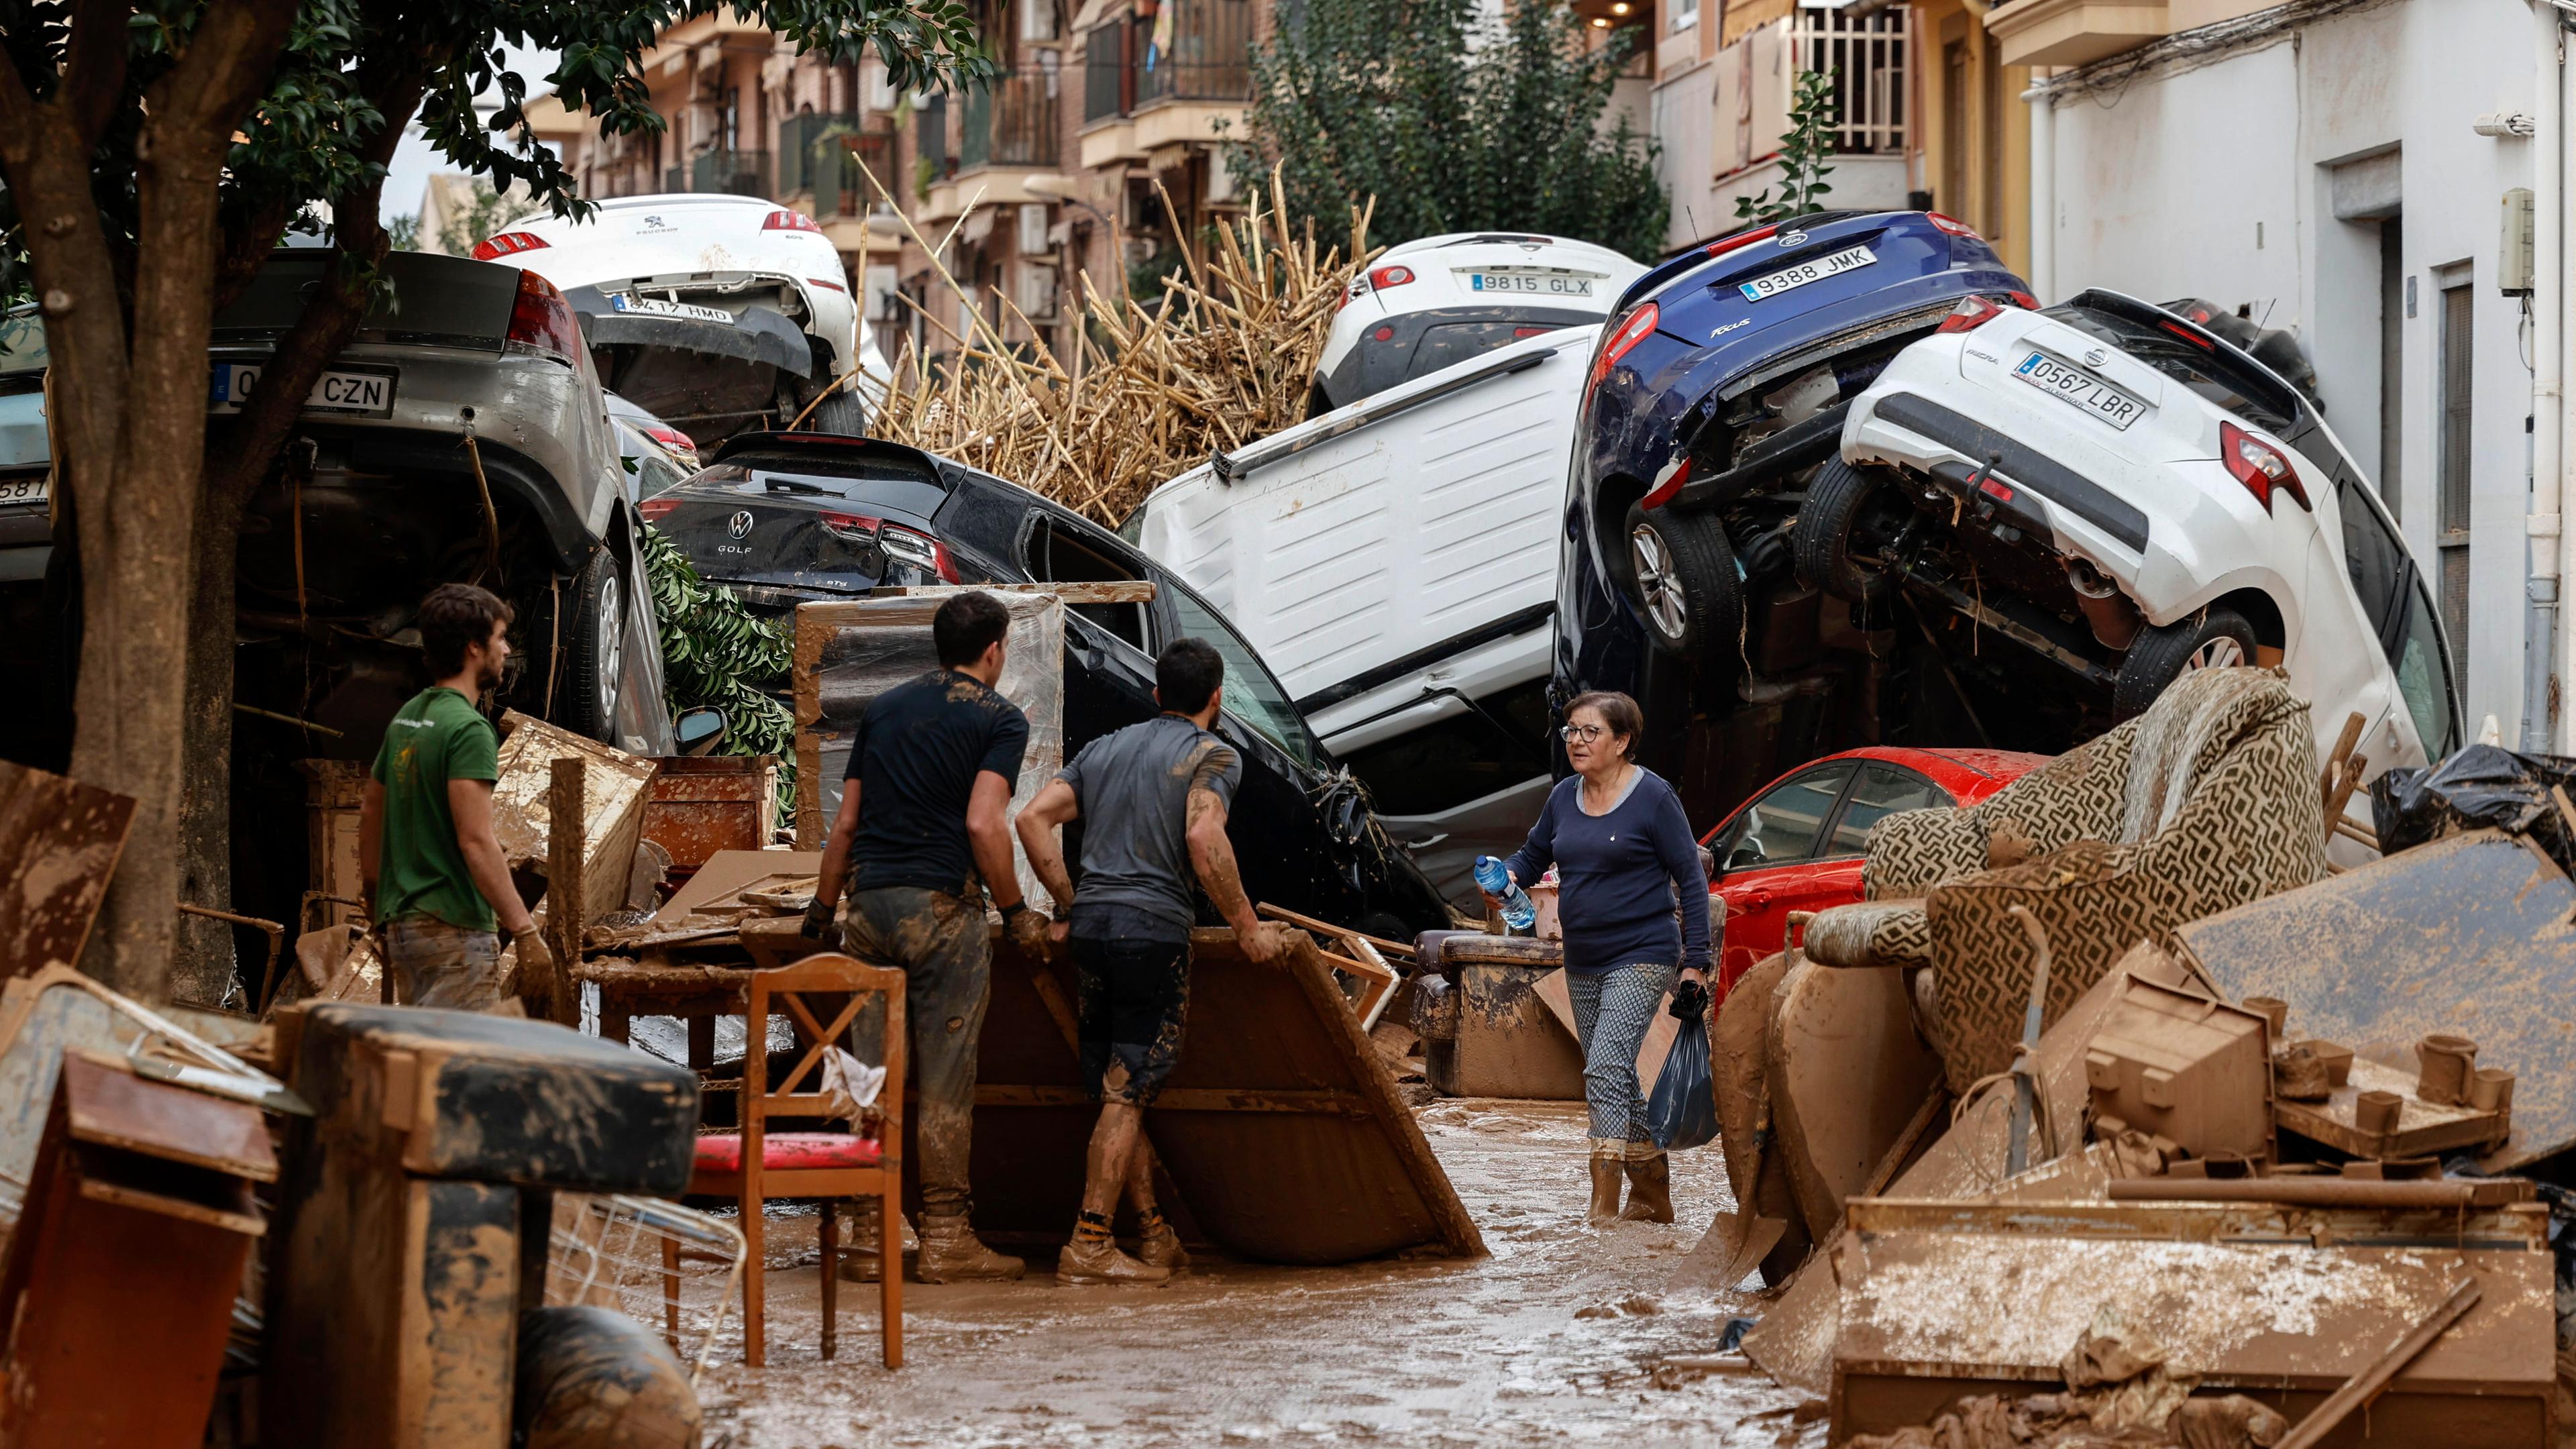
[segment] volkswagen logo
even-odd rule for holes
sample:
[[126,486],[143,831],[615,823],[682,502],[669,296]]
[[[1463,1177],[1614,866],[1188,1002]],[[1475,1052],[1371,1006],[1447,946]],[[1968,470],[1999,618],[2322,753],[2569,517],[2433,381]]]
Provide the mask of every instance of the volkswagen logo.
[[731,516],[728,527],[729,536],[736,540],[744,539],[752,529],[754,522],[753,515],[747,511],[739,511]]
[[1779,233],[1775,239],[1775,245],[1784,248],[1802,245],[1808,241],[1808,235],[1802,231],[1793,229]]
[[2084,362],[2090,367],[2100,367],[2107,363],[2108,355],[2106,350],[2099,348],[2094,348],[2087,351],[2084,356]]

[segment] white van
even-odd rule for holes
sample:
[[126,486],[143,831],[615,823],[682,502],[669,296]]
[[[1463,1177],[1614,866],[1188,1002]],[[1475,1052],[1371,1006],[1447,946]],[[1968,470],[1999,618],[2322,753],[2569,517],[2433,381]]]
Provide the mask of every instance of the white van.
[[867,388],[843,388],[814,406],[805,426],[817,431],[862,435],[873,398],[881,398],[890,372],[871,341],[860,336],[858,308],[840,254],[811,218],[765,199],[719,194],[680,193],[605,200],[582,222],[538,212],[513,221],[474,248],[474,256],[534,271],[562,289],[579,318],[605,385],[710,448],[734,432],[783,429],[854,363],[868,381]]
[[1369,788],[1384,826],[1449,899],[1480,910],[1471,870],[1476,854],[1507,854],[1521,844],[1549,789],[1548,686],[1559,540],[1577,408],[1598,325],[1546,332],[1416,379],[1258,442],[1162,485],[1126,520],[1120,532],[1214,603],[1273,668],[1320,739]]

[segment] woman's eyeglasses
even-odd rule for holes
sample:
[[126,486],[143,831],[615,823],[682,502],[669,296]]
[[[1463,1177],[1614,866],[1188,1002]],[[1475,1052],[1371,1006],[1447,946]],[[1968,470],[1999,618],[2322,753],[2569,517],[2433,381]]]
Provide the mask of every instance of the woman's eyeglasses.
[[1558,733],[1567,741],[1581,740],[1588,743],[1598,739],[1607,732],[1605,727],[1597,725],[1568,725],[1562,727]]

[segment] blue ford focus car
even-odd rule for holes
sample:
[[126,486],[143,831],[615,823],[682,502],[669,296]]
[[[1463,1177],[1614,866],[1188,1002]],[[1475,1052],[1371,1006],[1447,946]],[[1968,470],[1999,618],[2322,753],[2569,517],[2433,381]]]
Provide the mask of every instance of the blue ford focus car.
[[[1848,404],[1902,347],[1941,328],[1963,305],[2037,307],[2025,284],[1970,227],[1937,213],[1836,211],[1738,231],[1663,259],[1622,294],[1597,350],[1578,423],[1559,602],[1555,690],[1559,704],[1581,689],[1620,689],[1648,704],[1647,758],[1678,778],[1687,770],[1682,732],[1695,720],[1709,727],[1736,713],[1739,675],[1783,675],[1804,641],[1848,632],[1845,621],[1823,617],[1797,581],[1788,538],[1807,478],[1835,451]],[[1772,597],[1786,593],[1809,601],[1785,624],[1770,618]]]

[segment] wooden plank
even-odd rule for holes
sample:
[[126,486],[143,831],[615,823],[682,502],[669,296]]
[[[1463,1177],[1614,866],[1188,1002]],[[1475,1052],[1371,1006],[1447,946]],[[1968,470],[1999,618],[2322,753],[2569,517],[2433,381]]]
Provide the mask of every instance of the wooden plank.
[[657,768],[653,762],[513,711],[504,714],[498,778],[494,790],[494,827],[506,861],[515,869],[548,860],[551,853],[552,761],[579,757],[590,767],[585,778],[583,856],[587,863],[582,919],[586,921],[624,907],[635,849],[641,837],[643,810]]
[[570,973],[582,955],[588,886],[586,860],[588,762],[579,756],[555,758],[551,763],[550,818],[547,859],[547,936],[555,967],[542,982],[521,981],[521,1000],[544,1002],[546,1017],[566,1025],[579,1024],[579,1001]]
[[130,829],[135,802],[129,797],[17,764],[0,761],[0,977],[23,977],[52,964],[77,966]]
[[1263,901],[1256,906],[1257,914],[1296,925],[1307,930],[1325,933],[1340,938],[1356,938],[1367,942],[1382,954],[1397,956],[1409,961],[1415,959],[1416,953],[1412,945],[1359,932],[1349,927],[1337,925]]
[[2401,1370],[2478,1303],[2483,1292],[2474,1278],[2460,1280],[2448,1297],[2363,1370],[2342,1384],[2326,1401],[2297,1424],[2278,1449],[2315,1449],[2329,1432],[2380,1393]]

